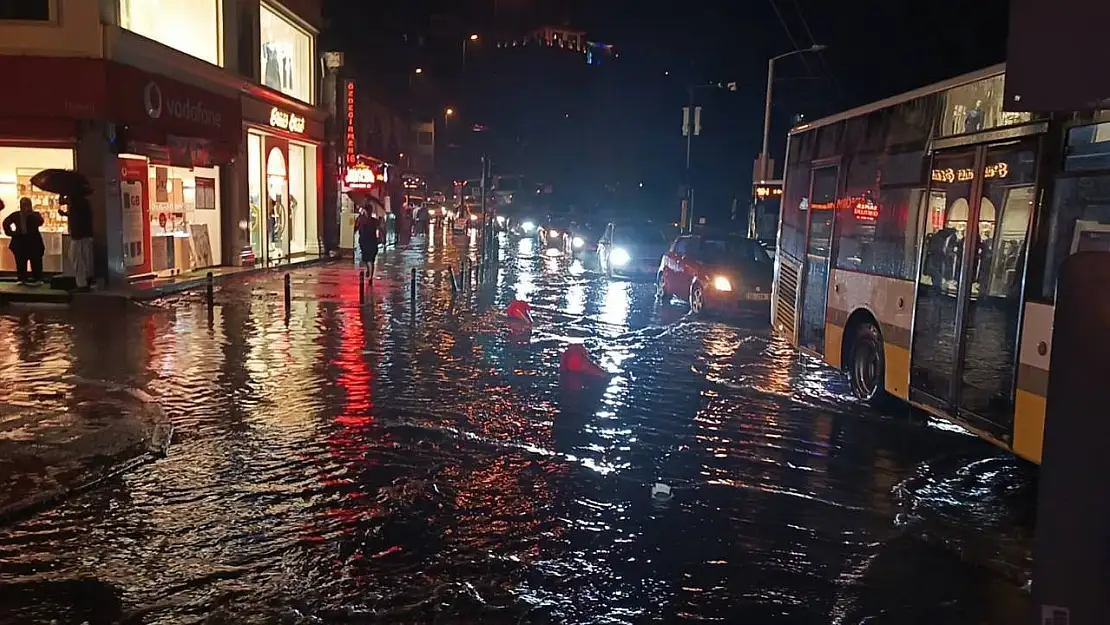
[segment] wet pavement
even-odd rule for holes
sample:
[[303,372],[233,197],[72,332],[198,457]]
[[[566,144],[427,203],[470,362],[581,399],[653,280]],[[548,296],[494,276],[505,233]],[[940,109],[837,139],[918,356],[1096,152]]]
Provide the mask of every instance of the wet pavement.
[[[770,335],[765,318],[696,321],[680,306],[656,307],[651,284],[607,280],[563,259],[535,254],[530,241],[502,240],[502,263],[493,285],[452,298],[448,272],[469,249],[434,234],[429,245],[383,252],[369,301],[359,307],[357,269],[343,264],[294,270],[292,310],[283,310],[281,274],[262,274],[220,286],[210,317],[200,293],[189,293],[102,318],[65,310],[11,309],[0,316],[0,332],[16,345],[0,366],[2,382],[79,376],[141,390],[158,399],[176,428],[169,455],[0,531],[0,623],[626,623],[702,621],[767,624],[1004,624],[1024,622],[1035,474],[1029,467],[963,432],[917,415],[877,413],[852,401],[839,377]],[[561,384],[558,357],[569,342],[581,342],[613,376],[600,385]],[[530,300],[537,323],[530,335],[510,331],[498,312],[514,297]],[[672,487],[669,500],[651,498],[656,482]],[[416,300],[409,299],[410,269],[419,271]]]

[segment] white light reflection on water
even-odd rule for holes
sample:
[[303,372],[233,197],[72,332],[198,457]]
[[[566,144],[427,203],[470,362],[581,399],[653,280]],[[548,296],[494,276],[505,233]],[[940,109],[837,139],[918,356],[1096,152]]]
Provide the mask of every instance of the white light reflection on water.
[[568,315],[584,315],[586,307],[586,292],[584,284],[574,284],[567,287],[565,299],[566,300],[565,311]]
[[606,286],[605,294],[601,310],[601,320],[606,323],[617,328],[623,328],[626,322],[630,306],[631,288],[629,282],[619,281],[610,281]]

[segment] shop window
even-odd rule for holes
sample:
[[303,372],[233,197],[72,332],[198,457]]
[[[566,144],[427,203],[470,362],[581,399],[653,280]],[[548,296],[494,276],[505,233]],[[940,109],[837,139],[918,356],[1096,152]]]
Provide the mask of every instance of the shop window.
[[0,20],[37,21],[50,21],[52,0],[0,0]]
[[289,149],[289,207],[288,205],[290,238],[289,249],[291,255],[305,254],[306,250],[306,218],[305,214],[306,202],[306,188],[305,179],[307,174],[306,170],[305,147],[297,144],[290,144]]
[[221,19],[221,0],[121,0],[120,9],[121,27],[182,52],[216,65],[221,65],[220,45]]
[[[44,257],[44,270],[48,272],[63,272],[63,258],[64,250],[63,237],[66,230],[66,219],[58,213],[59,205],[57,195],[43,191],[31,185],[30,178],[40,170],[50,168],[72,169],[74,165],[74,153],[71,149],[57,148],[0,147],[0,198],[6,207],[0,213],[0,221],[18,209],[20,198],[26,197],[31,200],[34,210],[40,213],[44,219],[43,233],[46,250]],[[14,257],[8,252],[8,239],[0,232],[0,271],[15,271]]]
[[889,109],[886,124],[885,140],[887,147],[894,146],[900,146],[904,148],[919,147],[923,149],[936,122],[938,96],[933,94],[911,100],[894,106]]
[[1003,111],[1004,74],[992,77],[950,89],[943,95],[944,109],[940,133],[941,137],[971,133],[1029,122],[1033,118],[1030,113]]
[[[221,224],[219,194],[219,170],[215,168],[196,167],[192,168],[161,165],[150,165],[147,169],[147,194],[149,205],[149,262],[144,257],[142,268],[159,275],[176,274],[221,265]],[[138,235],[141,229],[125,226],[124,231]]]
[[313,103],[314,50],[314,37],[277,11],[263,4],[260,10],[261,60],[261,81],[264,85],[306,102]]

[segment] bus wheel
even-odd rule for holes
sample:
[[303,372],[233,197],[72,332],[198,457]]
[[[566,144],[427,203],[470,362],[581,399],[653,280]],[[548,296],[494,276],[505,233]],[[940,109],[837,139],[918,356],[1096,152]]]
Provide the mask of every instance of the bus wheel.
[[847,369],[850,384],[853,394],[860,399],[871,401],[879,400],[884,393],[885,362],[880,332],[873,323],[867,322],[859,325],[852,342],[851,353]]

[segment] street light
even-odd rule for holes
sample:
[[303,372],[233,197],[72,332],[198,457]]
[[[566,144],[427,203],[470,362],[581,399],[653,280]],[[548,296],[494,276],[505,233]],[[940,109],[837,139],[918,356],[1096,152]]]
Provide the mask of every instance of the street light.
[[465,38],[462,43],[462,64],[465,69],[467,54],[467,47],[470,42],[477,42],[479,39],[479,35],[475,33],[476,34],[470,34],[469,37]]
[[421,74],[423,73],[423,69],[418,67],[414,71],[415,74]]
[[767,170],[770,163],[768,151],[771,112],[774,64],[776,60],[800,54],[813,52],[814,53],[825,50],[827,45],[815,44],[808,48],[798,49],[772,57],[768,62],[768,69],[762,147],[760,158],[760,180],[768,180],[773,173]]
[[455,113],[453,108],[447,107],[444,112],[444,130],[446,130],[449,124],[449,120]]

